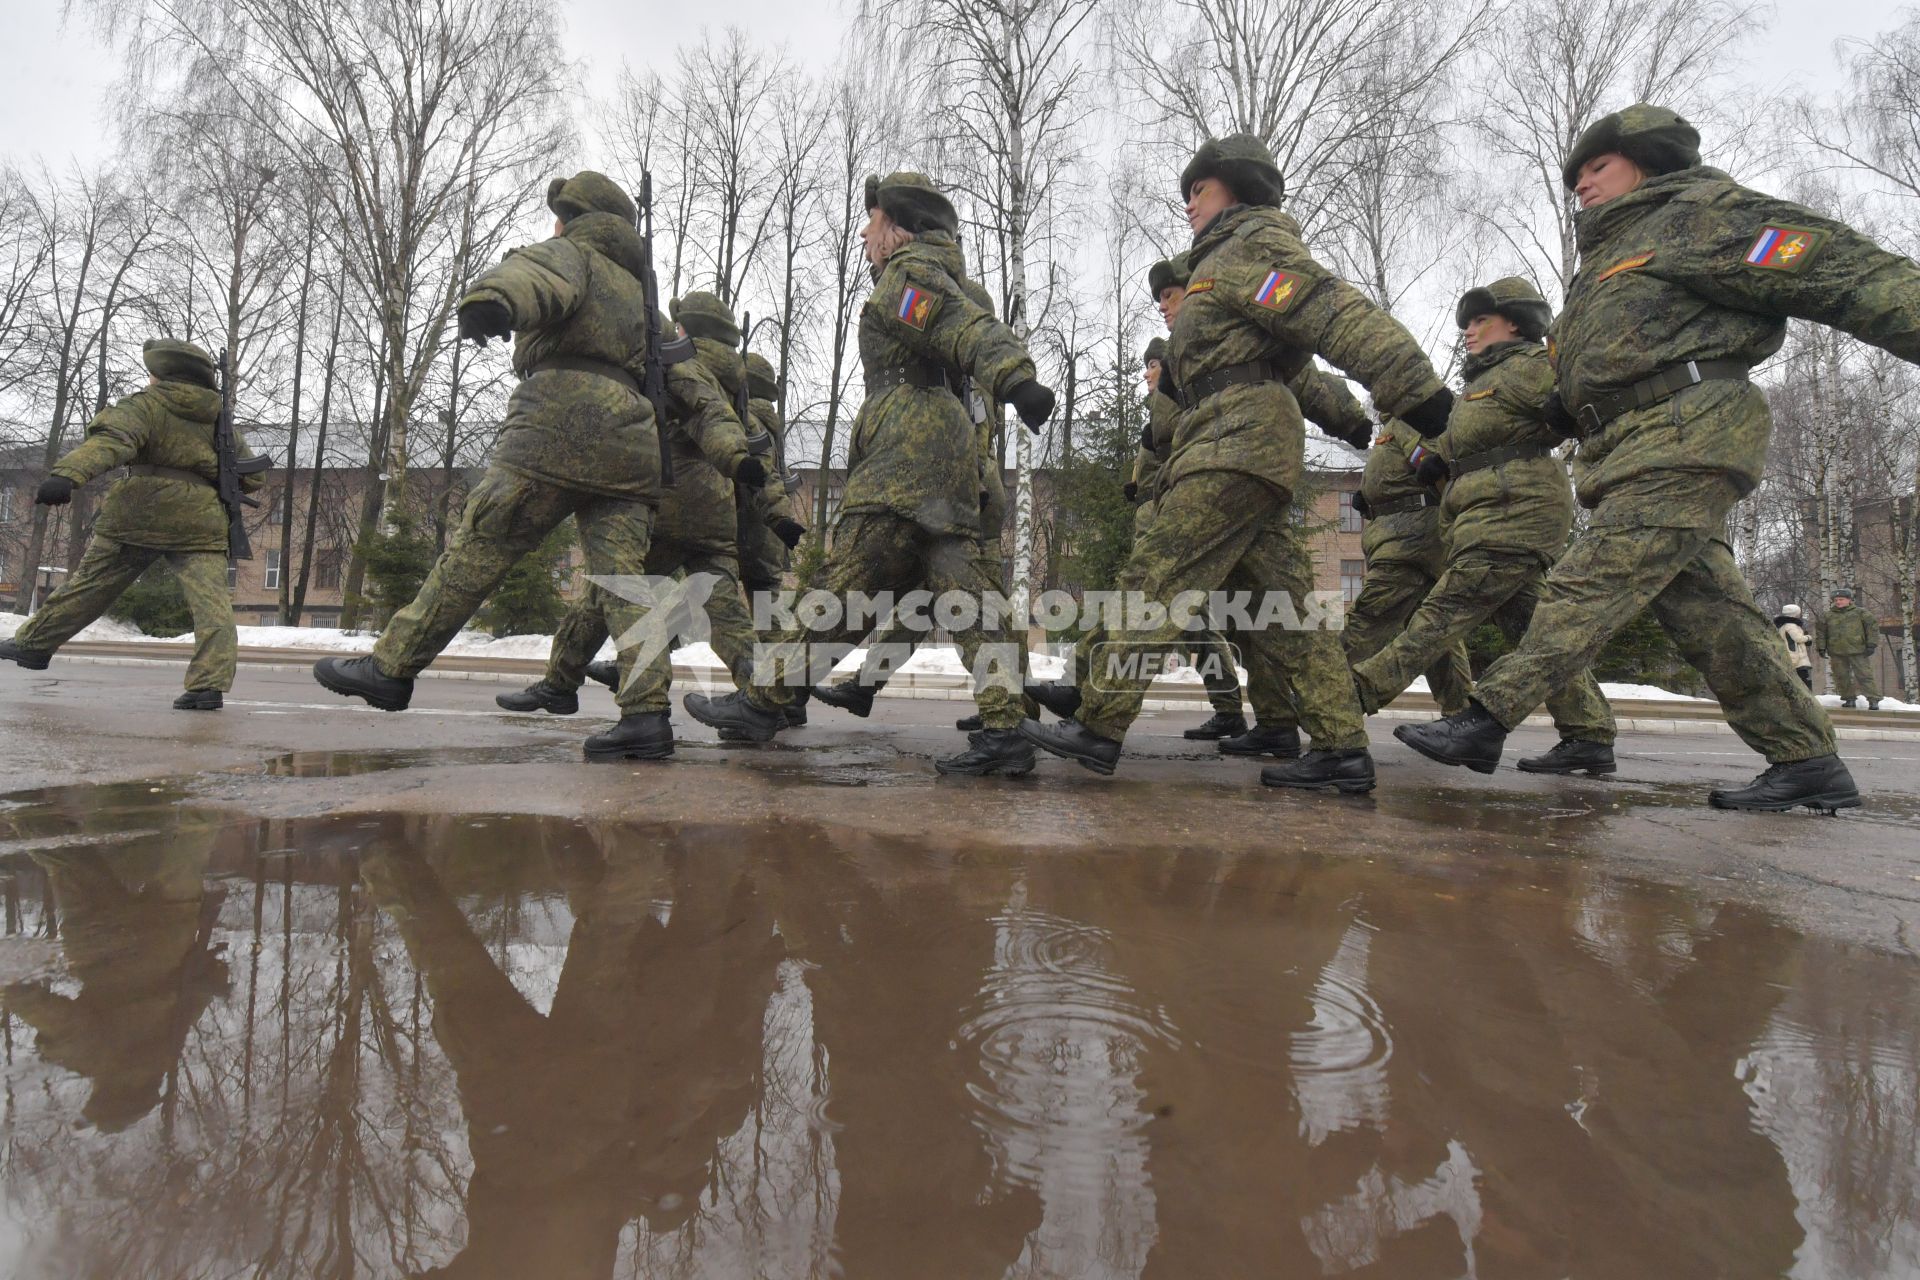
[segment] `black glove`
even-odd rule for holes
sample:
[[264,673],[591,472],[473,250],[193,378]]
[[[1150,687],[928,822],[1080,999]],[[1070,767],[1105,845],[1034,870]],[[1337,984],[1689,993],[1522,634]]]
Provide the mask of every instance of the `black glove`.
[[756,488],[764,485],[768,478],[768,472],[764,464],[759,458],[749,455],[737,465],[734,475],[736,481]]
[[1131,481],[1127,481],[1123,486],[1123,494],[1129,502],[1136,502],[1138,499],[1138,483]]
[[1350,501],[1351,508],[1364,519],[1371,518],[1371,504],[1365,497],[1363,492],[1355,490]]
[[68,504],[76,487],[75,482],[64,476],[54,475],[48,477],[39,487],[36,494],[35,501],[37,505],[60,506]]
[[1152,424],[1150,420],[1142,425],[1139,442],[1142,449],[1152,452],[1155,448]]
[[1453,392],[1446,387],[1442,387],[1408,412],[1398,415],[1422,436],[1428,438],[1437,437],[1446,430],[1454,401]]
[[983,489],[979,491],[979,508],[984,513],[991,499],[991,495],[989,491]]
[[1055,393],[1049,388],[1035,380],[1028,380],[1011,389],[1008,398],[1025,424],[1032,430],[1037,433],[1054,411],[1056,400]]
[[473,341],[484,348],[490,338],[508,339],[512,332],[512,316],[507,306],[497,300],[486,299],[466,304],[459,309],[457,319],[460,339]]
[[1346,434],[1333,437],[1356,449],[1364,451],[1370,447],[1373,433],[1373,424],[1369,421],[1361,420]]
[[1421,484],[1437,488],[1447,480],[1450,474],[1450,469],[1446,461],[1436,453],[1419,449],[1417,460],[1414,460],[1414,474]]
[[789,550],[796,549],[807,529],[792,518],[782,517],[775,520],[772,525],[772,531]]
[[1547,426],[1557,435],[1565,439],[1580,439],[1585,435],[1585,431],[1573,413],[1569,411],[1557,390],[1550,394],[1543,406],[1543,418]]

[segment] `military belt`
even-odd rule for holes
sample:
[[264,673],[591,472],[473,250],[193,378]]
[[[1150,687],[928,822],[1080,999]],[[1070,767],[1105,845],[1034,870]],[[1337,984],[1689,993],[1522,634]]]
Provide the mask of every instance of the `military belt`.
[[1682,390],[1708,380],[1748,380],[1750,365],[1736,358],[1704,361],[1691,361],[1665,369],[1617,393],[1599,397],[1579,407],[1576,416],[1587,435],[1596,434],[1613,420],[1627,413],[1662,402]]
[[1230,366],[1208,373],[1196,375],[1179,383],[1173,396],[1183,409],[1191,411],[1207,399],[1234,386],[1286,381],[1276,365],[1263,359]]
[[870,397],[897,387],[906,386],[948,391],[958,395],[958,390],[944,368],[929,363],[916,363],[907,365],[881,368],[867,375],[866,392]]
[[144,464],[130,464],[125,468],[130,475],[155,477],[176,480],[209,487],[217,487],[216,482],[194,471],[158,465]]
[[1546,457],[1553,453],[1553,447],[1545,444],[1517,444],[1497,448],[1466,456],[1450,463],[1450,472],[1455,477],[1497,466],[1510,461]]
[[639,380],[625,369],[612,363],[583,357],[554,357],[534,363],[527,368],[526,377],[545,371],[568,371],[589,373],[619,382],[637,395],[644,394]]
[[1366,519],[1376,519],[1391,515],[1416,511],[1440,505],[1440,500],[1437,496],[1429,494],[1416,494],[1371,506]]

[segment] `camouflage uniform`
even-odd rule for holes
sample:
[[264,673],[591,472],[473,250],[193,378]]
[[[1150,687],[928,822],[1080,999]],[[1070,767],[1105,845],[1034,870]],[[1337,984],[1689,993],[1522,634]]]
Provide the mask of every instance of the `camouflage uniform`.
[[1849,703],[1862,695],[1873,708],[1882,696],[1873,675],[1871,657],[1878,647],[1878,621],[1870,612],[1854,603],[1844,607],[1834,607],[1816,622],[1816,650],[1828,660],[1830,672],[1839,696]]
[[[1314,587],[1309,549],[1287,510],[1303,469],[1304,425],[1300,403],[1289,387],[1317,353],[1359,377],[1389,411],[1409,410],[1445,393],[1412,335],[1313,259],[1284,215],[1261,204],[1230,208],[1198,236],[1191,255],[1193,279],[1172,335],[1171,364],[1189,404],[1179,420],[1157,510],[1120,580],[1121,589],[1166,602],[1182,591],[1245,590],[1288,593],[1298,613]],[[1247,636],[1250,663],[1270,660],[1297,697],[1301,722],[1323,752],[1363,748],[1368,740],[1339,643],[1330,631],[1272,627]],[[1095,735],[1118,742],[1139,711],[1146,678],[1096,681],[1083,700],[1078,719]],[[1203,396],[1193,389],[1215,373],[1265,360],[1273,377],[1235,383]],[[1176,619],[1157,627],[1131,629],[1115,637],[1135,648],[1164,647],[1182,634]]]
[[1359,492],[1369,512],[1361,539],[1366,571],[1360,593],[1348,608],[1342,642],[1348,662],[1355,665],[1355,685],[1365,711],[1377,711],[1405,688],[1415,674],[1424,669],[1431,694],[1447,714],[1465,708],[1470,687],[1470,672],[1462,638],[1450,635],[1431,652],[1422,648],[1420,665],[1392,688],[1378,688],[1363,675],[1385,647],[1399,636],[1433,590],[1446,562],[1437,494],[1415,474],[1419,456],[1427,447],[1409,426],[1389,418],[1369,449]]
[[[965,373],[989,400],[1006,399],[1012,390],[1035,379],[1034,363],[1013,333],[970,295],[958,246],[949,232],[928,228],[890,256],[860,317],[858,339],[868,392],[850,433],[848,478],[833,542],[819,587],[845,601],[850,593],[963,592],[979,599],[998,585],[985,571],[980,550],[982,470],[977,427],[949,380]],[[804,647],[855,641],[864,631],[842,622],[813,632],[796,626],[781,635],[771,682],[754,686],[748,700],[762,709],[786,708],[796,696]],[[1017,654],[1001,654],[1000,668],[976,689],[976,701],[987,729],[1012,729],[1021,719]],[[954,635],[962,656],[972,670],[986,635],[978,624]],[[888,186],[930,186],[917,175],[892,175]],[[805,684],[825,669],[817,661]]]
[[750,417],[749,448],[768,448],[764,461],[771,475],[767,484],[759,489],[739,488],[741,501],[738,534],[742,581],[748,592],[777,590],[790,564],[790,550],[773,532],[773,525],[782,518],[798,521],[785,482],[785,427],[776,402],[778,390],[772,365],[758,353],[748,356],[747,369]]
[[[1524,635],[1547,571],[1565,546],[1572,525],[1573,500],[1564,465],[1552,451],[1559,441],[1542,417],[1553,388],[1553,372],[1538,341],[1521,339],[1493,346],[1466,360],[1466,387],[1437,446],[1452,471],[1438,516],[1445,526],[1445,570],[1396,638],[1354,668],[1363,704],[1380,706],[1404,688],[1420,665],[1446,645],[1455,647],[1480,624],[1491,619],[1514,644]],[[1589,670],[1547,696],[1547,706],[1562,737],[1604,745],[1615,741],[1612,712]],[[1547,305],[1527,282],[1511,278],[1489,285],[1481,314],[1491,313],[1495,301],[1532,303],[1544,328]],[[1464,687],[1457,705],[1442,707],[1449,715],[1465,707]]]
[[[212,438],[221,407],[212,357],[192,343],[155,339],[144,344],[143,361],[159,381],[106,407],[89,425],[84,441],[54,464],[51,472],[81,485],[118,466],[132,470],[103,497],[89,544],[75,572],[16,633],[13,643],[24,652],[49,655],[101,615],[154,561],[164,558],[180,582],[195,624],[196,648],[185,674],[187,691],[230,691],[237,666],[237,635],[228,580],[228,518],[216,491],[218,461]],[[241,488],[251,493],[265,484],[264,474],[241,475]],[[242,461],[254,455],[236,431],[236,454]]]
[[[510,314],[515,340],[512,366],[521,379],[508,401],[507,417],[484,475],[468,496],[459,527],[414,600],[395,614],[372,653],[376,668],[389,678],[411,679],[432,661],[518,561],[569,515],[578,522],[589,574],[638,575],[647,563],[655,507],[663,497],[653,408],[638,388],[648,348],[641,254],[632,201],[605,177],[588,171],[549,187],[549,206],[567,220],[560,234],[511,254],[476,280],[460,306],[500,306]],[[663,706],[669,673],[666,645],[644,670],[627,676],[617,697],[624,714]],[[644,605],[602,594],[608,623],[637,646]],[[623,647],[623,667],[634,650]]]
[[[1911,361],[1920,361],[1920,268],[1841,223],[1741,186],[1717,170],[1699,166],[1651,177],[1634,191],[1579,213],[1577,231],[1582,263],[1550,339],[1562,401],[1589,428],[1574,462],[1577,498],[1593,512],[1588,527],[1551,571],[1525,639],[1484,675],[1475,698],[1508,729],[1588,667],[1614,632],[1649,606],[1685,658],[1703,674],[1741,739],[1774,764],[1831,756],[1836,749],[1829,719],[1796,676],[1767,618],[1756,606],[1726,540],[1725,519],[1733,504],[1757,485],[1764,467],[1771,422],[1764,396],[1740,371],[1779,350],[1790,315],[1832,325]],[[1676,392],[1616,412],[1608,399],[1691,362],[1729,361]],[[1678,117],[1642,104],[1619,114],[1620,128],[1655,131]]]

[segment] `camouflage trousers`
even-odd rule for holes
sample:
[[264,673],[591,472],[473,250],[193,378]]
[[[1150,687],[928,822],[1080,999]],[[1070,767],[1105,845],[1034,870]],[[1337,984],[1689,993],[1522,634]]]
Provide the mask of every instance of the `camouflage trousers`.
[[[739,688],[747,687],[752,673],[755,636],[733,555],[727,551],[696,547],[663,537],[650,547],[643,572],[648,576],[662,578],[684,575],[676,608],[661,622],[675,643],[709,641]],[[543,681],[551,687],[571,691],[585,683],[585,670],[610,634],[607,611],[609,592],[591,583],[578,601],[569,609],[555,635]],[[633,710],[639,712],[662,712],[670,710],[671,665],[666,682]],[[630,669],[623,656],[621,668],[623,686]]]
[[[1512,729],[1545,700],[1587,671],[1612,635],[1649,607],[1682,656],[1702,673],[1738,736],[1773,764],[1834,754],[1836,747],[1830,720],[1797,677],[1770,619],[1757,608],[1718,523],[1706,527],[1674,528],[1608,522],[1609,495],[1597,508],[1593,521],[1549,572],[1529,626],[1519,646],[1496,661],[1479,682],[1474,698],[1499,722]],[[1734,497],[1729,486],[1717,504],[1704,494],[1702,505],[1730,509]],[[1722,482],[1710,476],[1701,482],[1704,490]],[[1671,487],[1672,473],[1656,476]]]
[[[372,651],[378,668],[390,677],[412,678],[446,647],[518,561],[570,515],[577,520],[589,575],[631,576],[645,571],[654,509],[639,502],[587,493],[491,466],[467,497],[460,524],[414,600],[395,614]],[[617,630],[624,668],[644,649],[649,659],[625,681],[616,698],[623,713],[664,708],[669,674],[668,646],[646,604],[602,593],[606,623]]]
[[[989,573],[977,538],[960,535],[935,535],[912,521],[888,512],[844,512],[834,529],[834,539],[817,587],[844,603],[854,594],[903,596],[912,591],[965,593],[977,601],[1000,590],[998,568]],[[833,649],[861,639],[871,625],[863,619],[857,623],[843,612],[841,617],[812,629],[797,622],[770,641],[767,665],[748,694],[755,704],[768,708],[789,706],[800,689],[830,676]],[[951,631],[963,662],[974,675],[974,698],[986,728],[1012,728],[1022,719],[1021,684],[1025,646],[1003,628],[990,633],[977,615],[972,624]]]
[[[1118,586],[1164,604],[1183,592],[1250,591],[1258,602],[1263,593],[1284,593],[1300,616],[1314,587],[1311,555],[1278,490],[1255,478],[1238,472],[1202,472],[1185,477],[1161,498],[1153,523],[1136,544]],[[1244,634],[1250,675],[1264,663],[1293,694],[1300,724],[1319,750],[1365,748],[1367,741],[1363,718],[1338,638],[1330,629],[1271,626]],[[1138,714],[1152,674],[1138,669],[1112,674],[1094,673],[1084,693],[1079,720],[1099,735],[1119,741]],[[1176,646],[1184,633],[1178,618],[1168,617],[1160,625],[1114,631],[1112,641],[1136,652],[1159,652]]]
[[1839,696],[1845,701],[1863,697],[1870,703],[1877,703],[1882,697],[1873,673],[1871,654],[1829,654],[1828,661],[1830,677]]
[[[1251,665],[1256,659],[1228,637],[1239,633],[1213,630],[1177,637],[1169,647],[1171,651],[1190,654],[1201,676],[1210,708],[1219,715],[1241,715],[1243,710],[1243,692],[1236,668],[1242,658]],[[1296,714],[1281,679],[1262,678],[1262,674],[1249,669],[1248,692],[1253,698],[1257,718],[1263,723],[1296,724]],[[1094,653],[1111,638],[1104,627],[1094,626],[1075,643],[1070,673],[1073,684],[1085,688]],[[1260,715],[1263,705],[1269,714]]]
[[[1354,667],[1355,684],[1364,706],[1375,711],[1403,691],[1423,666],[1431,672],[1434,655],[1458,654],[1464,667],[1463,639],[1483,622],[1492,621],[1513,644],[1521,640],[1534,613],[1547,569],[1539,556],[1529,552],[1468,551],[1449,562],[1439,581],[1411,613],[1399,635]],[[1547,693],[1544,701],[1562,737],[1611,745],[1617,729],[1611,710],[1590,672],[1582,669],[1571,680]],[[1465,709],[1465,684],[1457,689],[1455,706],[1441,700],[1446,715]]]
[[1367,563],[1360,593],[1348,607],[1342,641],[1348,662],[1355,666],[1355,685],[1364,709],[1370,713],[1389,703],[1410,684],[1413,676],[1425,672],[1431,694],[1445,715],[1464,710],[1471,690],[1471,675],[1463,640],[1466,632],[1443,641],[1438,647],[1423,646],[1424,660],[1396,688],[1374,692],[1360,673],[1360,664],[1373,659],[1398,639],[1435,588],[1435,580],[1424,564],[1402,559],[1374,559]]
[[181,552],[134,546],[96,535],[89,543],[76,570],[62,586],[49,595],[38,612],[20,627],[13,640],[22,650],[50,654],[99,617],[158,559],[164,558],[180,584],[193,619],[196,647],[186,672],[185,687],[188,691],[229,691],[234,683],[237,661],[237,634],[228,582],[227,557],[220,552]]

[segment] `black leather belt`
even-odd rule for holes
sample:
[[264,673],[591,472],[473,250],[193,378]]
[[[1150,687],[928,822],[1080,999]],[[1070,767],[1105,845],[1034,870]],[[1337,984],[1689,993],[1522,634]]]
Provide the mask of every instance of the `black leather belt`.
[[524,375],[529,377],[540,372],[557,370],[590,373],[619,382],[636,394],[643,394],[642,387],[638,379],[624,368],[611,363],[583,357],[554,357],[531,364]]
[[1551,446],[1536,443],[1505,446],[1466,456],[1450,463],[1450,472],[1455,477],[1497,466],[1510,461],[1546,457],[1554,453]]
[[147,464],[129,464],[126,469],[130,475],[157,477],[182,481],[210,487],[217,487],[216,482],[196,472],[178,468]]
[[1191,410],[1207,399],[1233,386],[1285,381],[1276,365],[1263,359],[1230,366],[1183,380],[1174,388],[1176,401],[1184,410]]
[[1689,387],[1708,380],[1748,380],[1750,365],[1736,358],[1704,361],[1691,361],[1665,369],[1617,393],[1598,397],[1578,408],[1576,417],[1589,436],[1597,433],[1613,420],[1624,414],[1656,404]]
[[911,386],[927,389],[944,390],[958,394],[953,381],[944,368],[931,364],[920,363],[901,366],[885,367],[869,373],[866,378],[866,392],[870,397],[901,386]]
[[1366,519],[1372,519],[1439,506],[1441,501],[1437,496],[1429,494],[1417,494],[1370,506]]

